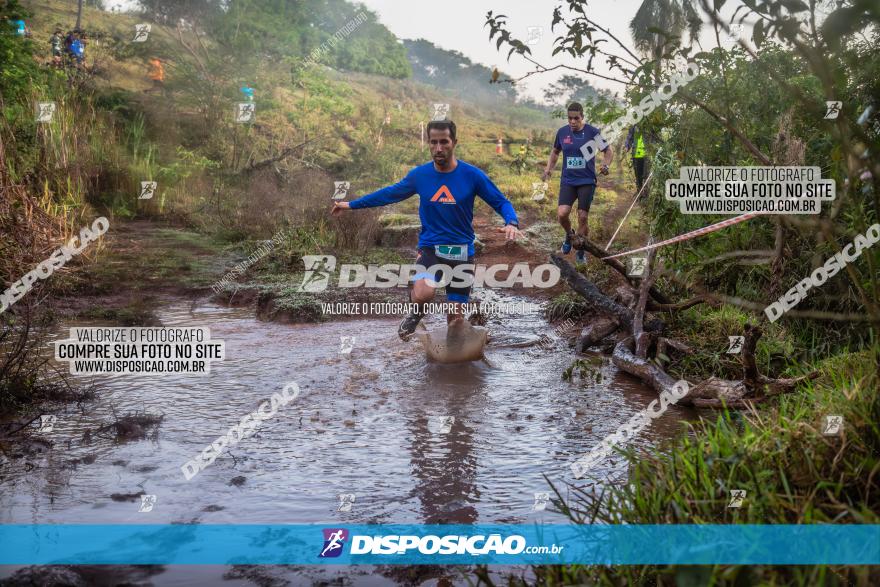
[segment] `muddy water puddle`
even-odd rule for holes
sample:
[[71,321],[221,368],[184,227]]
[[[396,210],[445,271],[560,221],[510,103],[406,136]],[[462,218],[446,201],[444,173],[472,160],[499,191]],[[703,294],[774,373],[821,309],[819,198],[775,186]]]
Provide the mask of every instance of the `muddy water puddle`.
[[[81,406],[60,406],[52,431],[43,434],[53,447],[3,464],[0,482],[0,523],[207,523],[211,524],[308,523],[566,523],[564,516],[536,505],[536,493],[550,491],[543,474],[563,489],[566,483],[589,484],[574,479],[568,466],[657,396],[627,375],[618,374],[607,358],[596,357],[595,376],[565,382],[561,375],[574,359],[573,351],[561,340],[531,351],[528,345],[554,330],[539,313],[490,317],[486,361],[453,365],[427,364],[421,344],[397,339],[397,319],[364,319],[292,326],[256,321],[252,311],[172,300],[159,313],[163,326],[210,327],[211,338],[225,341],[226,360],[213,363],[207,375],[129,375],[76,380],[99,385],[97,398]],[[300,396],[284,407],[253,436],[243,440],[187,482],[180,467],[290,381],[299,384]],[[153,584],[213,584],[254,584],[247,570],[205,566],[182,577],[178,566],[144,580]],[[111,435],[85,434],[133,411],[165,415],[160,425],[143,440],[118,442]],[[672,405],[667,413],[640,434],[633,445],[648,448],[671,434],[688,412]],[[334,570],[279,567],[251,572],[268,574],[319,573],[325,577]],[[591,473],[600,477],[620,475],[623,465],[613,457]],[[151,510],[144,513],[140,494],[156,496]],[[95,324],[64,324],[54,338],[67,338],[69,327]],[[347,569],[347,577],[366,577],[362,570]],[[441,317],[431,317],[427,327],[441,326]],[[397,582],[392,572],[377,584]]]

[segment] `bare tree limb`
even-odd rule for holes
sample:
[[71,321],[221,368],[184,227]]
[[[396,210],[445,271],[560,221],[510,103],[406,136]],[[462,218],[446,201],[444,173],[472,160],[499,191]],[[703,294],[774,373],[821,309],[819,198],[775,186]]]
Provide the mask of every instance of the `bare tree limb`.
[[315,137],[299,144],[284,148],[278,155],[253,163],[243,169],[239,174],[252,173],[273,164],[286,158],[293,154],[297,150],[314,141],[325,138],[325,136]]
[[[650,271],[656,254],[656,249],[651,249],[648,255],[645,269],[645,273],[639,288],[639,295],[635,310],[632,333],[636,342],[635,349],[636,355],[641,358],[646,358],[648,344],[648,339],[643,331],[643,323],[648,297],[648,292],[657,276]],[[649,245],[653,243],[653,237],[648,242]]]
[[[625,266],[621,262],[616,259],[605,259],[612,254],[581,235],[576,235],[572,240],[572,247],[578,250],[585,250],[616,271],[624,277],[630,285],[636,286],[637,285],[634,279],[628,276]],[[662,304],[673,304],[672,300],[664,294],[656,287],[652,285],[649,291],[654,299]]]

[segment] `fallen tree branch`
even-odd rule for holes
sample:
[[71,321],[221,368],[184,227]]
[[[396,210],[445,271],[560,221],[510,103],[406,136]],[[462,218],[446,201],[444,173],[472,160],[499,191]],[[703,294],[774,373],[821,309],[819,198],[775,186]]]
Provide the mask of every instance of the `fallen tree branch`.
[[[582,297],[594,308],[600,312],[615,317],[621,325],[625,327],[627,331],[632,332],[633,326],[634,312],[628,308],[614,301],[601,292],[598,287],[581,274],[568,262],[555,253],[550,256],[551,262],[559,267],[561,275],[568,283],[572,289]],[[644,325],[644,330],[649,331],[661,330],[663,326],[662,320],[653,319]]]
[[[676,382],[673,378],[655,364],[634,354],[630,348],[633,338],[628,338],[615,346],[612,356],[612,363],[619,369],[642,380],[653,388],[659,395],[665,391],[673,394],[673,387]],[[679,401],[678,405],[690,405],[690,393]]]
[[[572,240],[572,246],[577,250],[585,250],[619,273],[634,287],[638,284],[628,275],[625,267],[621,262],[616,259],[605,259],[612,254],[584,237],[580,235],[576,235]],[[651,296],[658,302],[662,304],[672,304],[672,300],[653,285],[650,290]]]
[[[735,381],[712,377],[690,387],[688,394],[679,401],[679,405],[690,405],[694,407],[718,409],[722,408],[737,409],[746,408],[780,394],[793,391],[796,385],[819,376],[818,370],[796,378],[770,378],[759,374],[754,357],[754,349],[762,333],[759,327],[747,325],[746,329],[742,360],[744,366],[743,381]],[[612,363],[620,370],[637,377],[650,386],[659,394],[671,388],[676,381],[662,369],[651,361],[634,353],[631,348],[633,338],[629,338],[616,344],[612,357]]]
[[702,303],[710,303],[705,296],[698,296],[682,302],[670,304],[664,304],[656,302],[652,300],[648,300],[647,309],[650,311],[660,311],[671,312],[684,310]]
[[[651,270],[656,253],[656,249],[651,249],[646,260],[646,265],[639,289],[639,295],[635,310],[632,333],[636,343],[636,355],[641,358],[646,358],[648,347],[649,339],[643,329],[643,323],[649,294],[648,293],[656,278],[656,274],[652,274]],[[653,239],[649,239],[649,244],[653,243]]]
[[659,337],[657,342],[658,346],[658,352],[661,352],[666,355],[666,348],[667,346],[671,347],[681,352],[692,355],[693,351],[689,346],[682,342],[665,337]]
[[314,141],[325,137],[321,136],[322,137],[315,137],[297,145],[286,147],[276,156],[268,158],[252,164],[242,169],[238,174],[248,174],[257,171],[282,160],[290,156],[297,150]]
[[799,377],[791,378],[770,378],[760,374],[754,356],[757,343],[763,334],[762,330],[758,327],[746,323],[744,331],[744,343],[742,352],[743,374],[743,382],[751,393],[762,392],[764,398],[790,392],[799,383],[819,377],[819,371],[815,371]]

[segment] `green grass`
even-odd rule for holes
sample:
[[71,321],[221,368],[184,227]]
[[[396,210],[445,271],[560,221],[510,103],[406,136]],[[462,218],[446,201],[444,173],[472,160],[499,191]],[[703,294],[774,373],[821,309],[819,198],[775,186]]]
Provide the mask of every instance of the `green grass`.
[[381,225],[385,227],[396,226],[407,226],[420,225],[420,217],[416,214],[390,213],[380,216],[379,221]]
[[[746,323],[758,324],[757,316],[730,306],[714,308],[701,304],[678,314],[673,320],[663,317],[669,323],[668,336],[675,339],[688,341],[694,352],[690,354],[681,355],[665,368],[673,377],[687,377],[691,379],[700,379],[714,376],[731,379],[742,378],[742,368],[739,355],[725,352],[729,346],[729,336],[743,335]],[[756,347],[756,361],[759,369],[764,375],[778,376],[787,370],[789,366],[795,364],[803,349],[796,348],[792,338],[779,325],[764,322],[760,325],[764,333]]]
[[546,307],[545,314],[548,321],[553,322],[569,319],[576,320],[582,317],[589,312],[590,308],[588,303],[580,296],[572,292],[566,291],[550,300]]
[[[644,455],[627,448],[621,451],[630,464],[628,477],[622,484],[610,486],[600,497],[584,490],[575,490],[574,497],[564,501],[558,492],[560,510],[576,523],[639,524],[785,524],[846,523],[873,524],[880,522],[880,401],[876,366],[880,360],[880,348],[828,360],[816,366],[823,375],[757,412],[707,412],[674,440]],[[763,584],[770,585],[820,585],[823,577],[832,579],[832,584],[876,584],[877,568],[804,566],[786,567],[757,566],[748,568],[720,565],[704,569],[715,585]],[[537,570],[540,585],[592,584],[675,584],[679,577],[690,572],[687,567],[635,566],[623,567],[545,567]],[[822,435],[825,415],[842,415],[845,428],[840,436]],[[731,489],[746,489],[746,498],[741,508],[728,508]]]

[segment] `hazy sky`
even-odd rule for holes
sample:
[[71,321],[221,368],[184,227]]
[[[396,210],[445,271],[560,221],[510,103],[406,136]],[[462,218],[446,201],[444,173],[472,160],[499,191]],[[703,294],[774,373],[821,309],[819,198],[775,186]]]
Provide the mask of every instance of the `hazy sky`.
[[[447,0],[441,3],[422,0],[359,0],[378,15],[379,19],[397,36],[403,38],[424,38],[445,49],[453,49],[461,52],[473,61],[489,66],[495,66],[515,78],[535,69],[533,65],[514,54],[508,64],[505,57],[508,50],[495,51],[495,41],[489,42],[488,27],[484,27],[487,11],[507,15],[507,27],[513,35],[526,43],[529,27],[543,27],[542,39],[531,47],[533,59],[548,67],[562,63],[579,65],[572,57],[551,56],[554,40],[564,29],[561,22],[554,31],[550,31],[554,6],[563,4],[562,16],[569,16],[567,3],[559,0]],[[587,14],[601,26],[608,29],[622,42],[632,49],[629,24],[642,0],[594,0],[588,3]],[[562,76],[565,70],[533,75],[522,83],[521,91],[540,100],[544,87]],[[591,84],[618,92],[622,89],[621,85],[591,76]],[[602,58],[593,61],[599,73],[608,73]],[[609,49],[620,49],[608,43]]]
[[[563,17],[569,18],[568,3],[562,0],[446,0],[442,2],[419,0],[350,0],[362,3],[377,14],[380,21],[399,38],[413,39],[424,38],[444,49],[459,51],[474,62],[499,69],[515,78],[534,70],[534,66],[515,54],[507,63],[505,47],[496,52],[495,41],[489,41],[488,30],[484,25],[488,11],[507,16],[507,25],[512,34],[524,42],[529,40],[529,27],[541,27],[540,41],[530,45],[533,59],[547,67],[563,64],[585,66],[586,59],[577,60],[559,54],[551,56],[555,38],[565,30],[561,23],[553,32],[550,27],[554,8],[561,4]],[[587,4],[587,14],[633,50],[629,29],[629,23],[643,0],[590,0]],[[577,73],[564,70],[558,70],[531,76],[518,84],[521,93],[543,101],[543,88],[563,75]],[[592,85],[618,92],[622,90],[622,85],[590,75]],[[593,61],[597,72],[619,76],[606,68],[603,57]],[[710,39],[708,25],[700,38],[706,48],[714,46],[714,33]],[[107,4],[116,4],[129,8],[136,4],[136,0],[109,0]],[[616,54],[624,54],[613,41],[604,45]],[[723,12],[728,15],[739,2],[727,2]],[[732,40],[722,36],[722,45],[729,46],[733,44]],[[747,25],[743,34],[748,38],[752,32]]]

